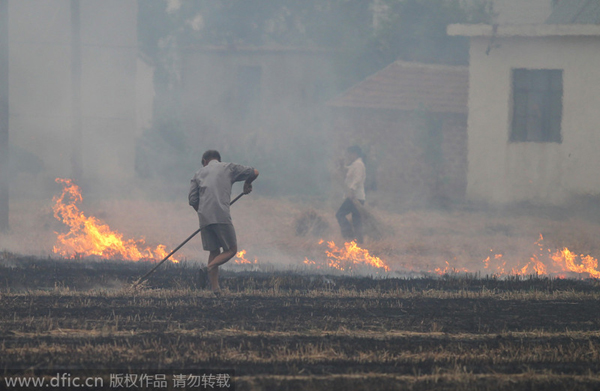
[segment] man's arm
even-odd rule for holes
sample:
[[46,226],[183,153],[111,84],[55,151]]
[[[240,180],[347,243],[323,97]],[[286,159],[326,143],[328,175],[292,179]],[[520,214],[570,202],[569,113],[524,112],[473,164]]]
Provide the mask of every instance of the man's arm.
[[246,179],[243,190],[244,194],[249,194],[252,190],[252,185],[251,183],[257,178],[259,174],[258,170],[254,169],[252,175]]
[[198,211],[199,203],[199,190],[196,181],[192,179],[189,193],[188,197],[189,205],[193,207],[195,209],[194,210]]

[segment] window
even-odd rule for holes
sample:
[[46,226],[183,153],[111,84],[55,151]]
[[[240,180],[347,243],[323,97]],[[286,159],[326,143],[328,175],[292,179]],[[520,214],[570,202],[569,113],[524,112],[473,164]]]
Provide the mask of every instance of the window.
[[510,137],[510,142],[562,142],[561,132],[563,85],[563,70],[543,70],[513,69],[512,75],[513,83],[513,110],[512,127]]

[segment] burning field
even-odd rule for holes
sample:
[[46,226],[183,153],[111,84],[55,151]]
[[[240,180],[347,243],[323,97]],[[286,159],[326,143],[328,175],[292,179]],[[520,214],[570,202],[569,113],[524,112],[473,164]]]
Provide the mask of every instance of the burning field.
[[[199,266],[205,262],[199,239],[192,241],[159,269],[140,290],[130,286],[196,229],[196,217],[186,204],[105,200],[86,203],[79,189],[70,181],[60,180],[61,193],[33,219],[44,228],[16,238],[30,228],[24,219],[16,223],[0,256],[0,303],[1,365],[6,374],[34,368],[58,369],[139,368],[176,371],[191,368],[234,369],[237,389],[262,390],[356,390],[379,389],[594,390],[599,388],[600,304],[598,222],[566,211],[525,215],[522,211],[485,212],[476,210],[383,212],[373,209],[373,214],[390,234],[378,240],[368,239],[364,246],[340,240],[330,206],[317,207],[250,196],[232,208],[241,248],[236,257],[224,267],[221,284],[225,292],[220,298],[198,288]],[[299,217],[320,218],[317,229],[295,230]],[[26,250],[37,245],[48,253]]]
[[[324,204],[318,209],[275,199],[255,198],[251,195],[232,208],[241,248],[237,256],[225,267],[235,270],[296,270],[320,274],[361,275],[375,275],[381,277],[415,277],[451,274],[469,274],[502,278],[514,276],[544,276],[556,278],[600,278],[598,259],[600,247],[594,239],[600,234],[599,225],[592,220],[563,211],[561,215],[544,216],[544,212],[533,214],[517,210],[504,213],[461,210],[446,212],[432,210],[410,211],[391,213],[376,209],[371,210],[378,223],[387,234],[377,240],[369,239],[364,246],[342,241],[332,211],[335,207]],[[2,249],[18,253],[74,259],[108,259],[128,261],[160,261],[197,227],[197,220],[192,210],[184,203],[136,201],[104,201],[85,204],[81,189],[69,179],[56,179],[61,191],[34,214],[28,206],[14,225],[13,233],[0,238]],[[205,262],[200,240],[193,240],[169,259],[170,263],[182,260]],[[298,230],[299,220],[303,228]]]
[[118,258],[131,261],[138,261],[142,259],[161,259],[167,255],[164,245],[158,245],[155,249],[145,246],[145,239],[124,239],[122,234],[113,230],[107,225],[93,216],[88,217],[78,208],[78,204],[83,200],[80,188],[69,179],[59,179],[55,180],[63,186],[61,195],[54,198],[53,212],[55,218],[62,222],[69,228],[68,232],[57,234],[57,243],[53,248],[53,252],[69,258],[95,256],[105,258]]
[[149,262],[62,260],[49,261],[14,257],[4,263],[0,330],[3,354],[0,359],[3,368],[141,368],[175,372],[190,368],[234,369],[237,389],[250,390],[296,389],[301,390],[439,389],[450,390],[482,389],[491,390],[595,390],[600,386],[599,368],[600,334],[600,307],[599,284],[595,279],[587,280],[512,277],[508,279],[460,277],[406,279],[307,275],[296,273],[225,272],[222,283],[227,293],[219,298],[195,288],[197,269],[184,262],[168,265],[142,290],[123,289],[149,267]]

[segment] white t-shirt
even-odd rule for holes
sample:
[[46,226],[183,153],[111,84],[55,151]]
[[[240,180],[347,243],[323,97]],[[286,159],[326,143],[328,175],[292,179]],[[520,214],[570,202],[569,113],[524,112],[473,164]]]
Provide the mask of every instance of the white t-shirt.
[[346,197],[350,198],[354,196],[359,200],[365,200],[365,194],[364,185],[366,177],[366,171],[364,163],[362,158],[357,158],[354,162],[347,166],[347,171],[345,180],[346,192]]

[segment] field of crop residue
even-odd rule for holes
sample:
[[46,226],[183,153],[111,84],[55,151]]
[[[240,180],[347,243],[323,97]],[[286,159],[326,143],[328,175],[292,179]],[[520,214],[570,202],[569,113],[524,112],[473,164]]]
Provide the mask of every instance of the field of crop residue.
[[[207,258],[197,237],[176,254],[179,263],[166,262],[140,290],[130,286],[156,263],[117,260],[108,256],[62,255],[54,253],[58,236],[70,230],[53,215],[51,204],[13,203],[11,232],[0,236],[0,366],[3,375],[64,370],[172,371],[176,373],[201,369],[232,370],[237,390],[600,390],[600,274],[599,263],[600,207],[543,208],[521,207],[491,209],[465,205],[446,210],[392,210],[369,206],[383,233],[378,239],[369,235],[363,248],[378,259],[341,258],[346,245],[341,238],[334,214],[338,203],[306,204],[249,196],[232,208],[241,252],[223,268],[221,284],[225,292],[220,298],[199,288],[199,268]],[[197,217],[185,203],[115,200],[91,200],[80,205],[86,216],[94,216],[128,239],[144,239],[152,249],[161,244],[171,250],[197,228]]]
[[475,390],[594,390],[600,388],[600,283],[594,279],[579,280],[524,277],[480,278],[470,275],[451,275],[411,279],[356,277],[277,272],[228,271],[221,278],[225,292],[220,298],[197,288],[197,266],[185,263],[167,265],[141,289],[129,289],[132,282],[151,266],[140,262],[35,259],[4,254],[1,266],[0,365],[4,372],[16,368],[151,368],[155,369],[218,368],[235,370],[235,388],[241,390]]

